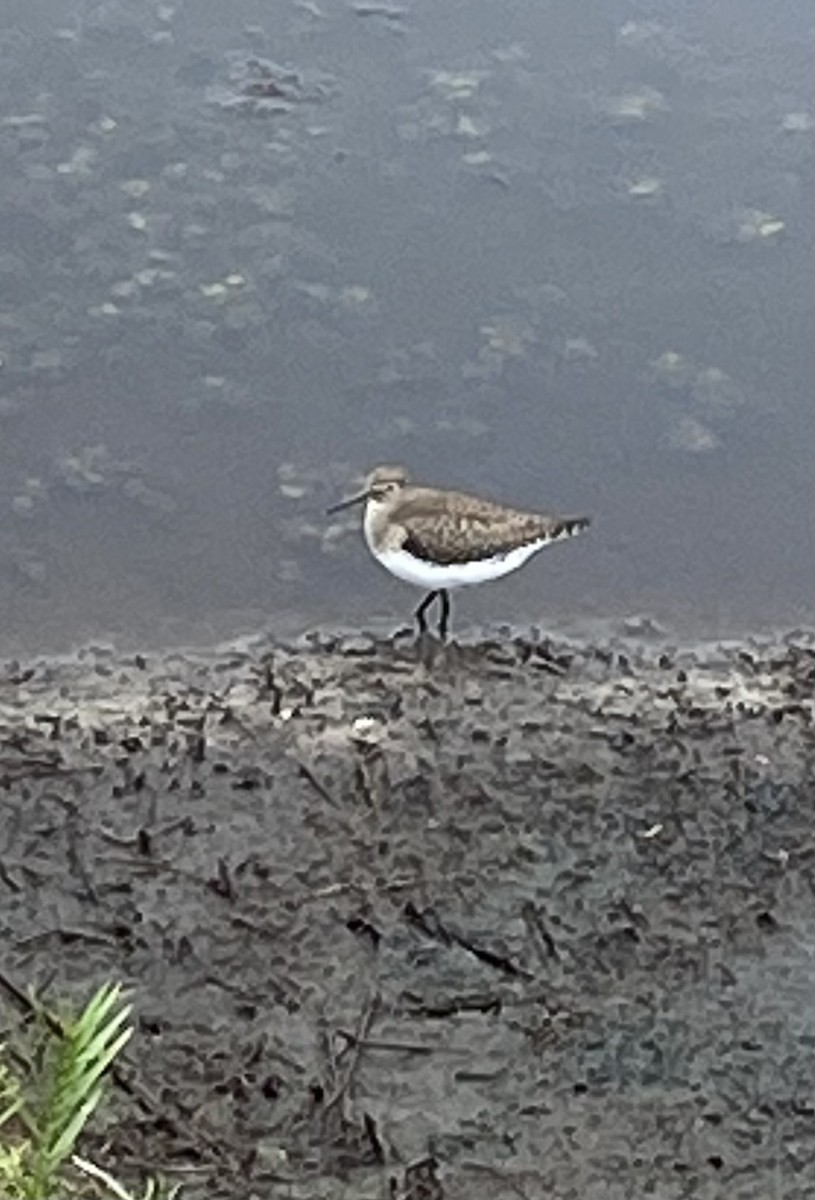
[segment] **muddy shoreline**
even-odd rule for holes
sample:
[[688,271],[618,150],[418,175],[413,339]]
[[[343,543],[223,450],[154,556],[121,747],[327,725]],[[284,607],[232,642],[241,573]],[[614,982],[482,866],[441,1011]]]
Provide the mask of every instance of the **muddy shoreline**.
[[[815,1176],[815,835],[812,830],[814,634],[798,632],[782,637],[685,648],[621,639],[590,643],[525,636],[466,642],[451,654],[421,661],[408,639],[317,633],[286,645],[259,638],[209,652],[121,656],[103,647],[66,659],[7,664],[0,675],[0,926],[4,974],[20,988],[48,984],[49,994],[83,994],[106,977],[132,987],[138,1028],[123,1065],[124,1081],[86,1150],[127,1180],[148,1168],[180,1173],[188,1197],[419,1197],[614,1200],[635,1196],[805,1200]],[[0,992],[2,1027],[17,1019],[12,1001]],[[438,1168],[405,1172],[431,1156]]]

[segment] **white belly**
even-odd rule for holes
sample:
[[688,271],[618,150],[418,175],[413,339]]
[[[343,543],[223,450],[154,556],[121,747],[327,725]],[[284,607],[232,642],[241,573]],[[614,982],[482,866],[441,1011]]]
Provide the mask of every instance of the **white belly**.
[[441,565],[416,558],[402,550],[377,551],[369,544],[372,553],[382,566],[397,578],[426,590],[449,589],[485,582],[506,575],[519,567],[545,544],[544,540],[512,550],[501,556],[464,563]]

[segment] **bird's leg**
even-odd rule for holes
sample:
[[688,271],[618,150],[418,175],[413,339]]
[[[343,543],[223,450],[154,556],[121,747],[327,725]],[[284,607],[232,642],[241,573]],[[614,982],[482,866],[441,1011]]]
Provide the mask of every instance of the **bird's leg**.
[[449,626],[451,604],[448,591],[445,589],[440,589],[437,593],[440,603],[440,614],[438,628],[439,637],[441,641],[445,641],[447,637]]
[[427,624],[425,616],[426,611],[439,594],[437,591],[430,591],[420,604],[415,611],[415,617],[417,622],[420,635],[426,633],[427,629]]

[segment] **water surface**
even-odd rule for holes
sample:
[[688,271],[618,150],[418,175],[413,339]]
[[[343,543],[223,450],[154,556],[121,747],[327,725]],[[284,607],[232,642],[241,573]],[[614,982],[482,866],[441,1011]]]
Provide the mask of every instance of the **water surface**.
[[580,0],[567,4],[415,3],[374,12],[346,3],[127,3],[7,2],[0,44],[0,594],[2,650],[62,649],[88,637],[164,643],[217,638],[245,628],[400,619],[418,598],[369,562],[355,529],[332,525],[323,508],[376,461],[403,461],[420,479],[478,490],[518,505],[594,514],[591,536],[552,550],[512,578],[462,597],[458,620],[550,623],[647,613],[667,625],[706,634],[809,621],[813,614],[812,19],[802,0],[772,14],[756,0],[725,0],[714,7]]

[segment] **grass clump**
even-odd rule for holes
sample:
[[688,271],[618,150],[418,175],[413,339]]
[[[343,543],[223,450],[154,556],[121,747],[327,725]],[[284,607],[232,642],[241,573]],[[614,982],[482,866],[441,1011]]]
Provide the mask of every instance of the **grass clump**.
[[[137,1200],[102,1169],[75,1154],[77,1142],[105,1092],[105,1074],[134,1032],[129,1022],[132,1006],[124,1001],[120,984],[102,984],[78,1014],[61,1018],[53,1015],[35,1000],[29,1001],[34,1020],[23,1048],[0,1046],[0,1200],[53,1200],[57,1196],[112,1196],[122,1200]],[[159,1200],[159,1184],[151,1182],[140,1200]]]

